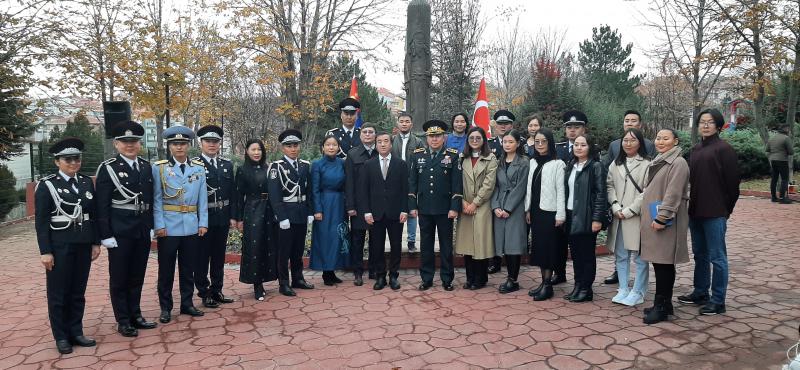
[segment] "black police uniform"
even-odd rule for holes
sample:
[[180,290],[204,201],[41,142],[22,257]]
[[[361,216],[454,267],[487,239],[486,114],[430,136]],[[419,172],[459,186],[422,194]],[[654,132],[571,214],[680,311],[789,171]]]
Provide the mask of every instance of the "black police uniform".
[[[346,158],[350,150],[361,145],[360,136],[360,129],[355,127],[348,131],[343,127],[339,127],[328,130],[325,136],[334,136],[338,140],[340,149],[337,155],[340,158]],[[360,107],[360,103],[354,99],[349,97],[342,100],[339,104],[340,111],[349,111],[356,112]]]
[[[308,217],[313,215],[313,210],[309,200],[310,190],[310,162],[299,159],[293,161],[295,165],[288,158],[284,158],[273,162],[270,166],[268,183],[269,187],[269,200],[278,223],[288,220],[290,225],[289,229],[278,229],[278,244],[277,253],[280,290],[282,294],[291,296],[295,295],[293,288],[309,289],[314,286],[307,283],[303,276],[303,256],[305,245],[308,221]],[[291,287],[289,283],[289,263],[291,263]]]
[[[51,254],[54,260],[54,264],[51,270],[46,272],[46,284],[48,311],[51,329],[60,353],[68,353],[72,352],[71,343],[87,346],[94,346],[95,342],[84,337],[82,322],[85,306],[85,292],[91,265],[92,245],[100,245],[95,221],[96,215],[96,196],[92,179],[80,173],[68,179],[60,171],[40,179],[35,191],[35,227],[40,255]],[[55,143],[49,151],[57,156],[61,153],[70,152],[64,155],[78,155],[83,148],[83,143],[75,138],[67,138]]]
[[96,173],[98,229],[102,240],[114,238],[117,247],[108,248],[110,285],[110,295],[115,317],[121,330],[128,328],[129,332],[133,332],[129,327],[138,328],[152,328],[154,324],[144,322],[140,307],[140,301],[151,244],[150,231],[153,227],[152,205],[153,201],[153,183],[152,170],[149,162],[139,157],[132,159],[135,169],[120,154],[100,164]]
[[[345,211],[358,210],[357,199],[357,186],[360,182],[363,175],[363,167],[367,160],[377,157],[377,149],[368,150],[363,144],[349,150],[345,163],[345,176],[346,180],[345,187]],[[360,213],[355,216],[350,217],[350,256],[356,285],[360,285],[363,272],[363,263],[364,249],[368,227],[366,222]],[[373,258],[370,258],[368,265],[371,275],[373,270]]]
[[[448,149],[442,148],[435,152],[428,148],[421,148],[415,150],[412,154],[409,173],[409,209],[418,211],[421,238],[421,260],[420,273],[422,280],[421,289],[428,289],[432,284],[435,271],[434,232],[438,231],[440,251],[440,261],[441,267],[440,276],[444,286],[451,287],[454,277],[452,240],[453,236],[453,219],[448,218],[448,211],[460,212],[463,195],[462,173],[458,160],[458,151],[454,149]],[[443,133],[445,126],[442,122],[441,127]]]

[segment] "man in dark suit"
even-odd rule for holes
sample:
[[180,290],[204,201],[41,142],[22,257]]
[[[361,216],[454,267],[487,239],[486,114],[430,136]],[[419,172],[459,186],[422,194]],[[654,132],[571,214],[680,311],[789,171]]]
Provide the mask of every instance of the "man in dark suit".
[[[398,116],[397,126],[398,132],[392,139],[392,156],[405,161],[407,166],[410,167],[410,159],[413,152],[417,149],[425,147],[425,142],[413,133],[413,118],[408,112],[401,112]],[[413,217],[409,217],[406,225],[407,237],[407,246],[410,253],[416,251],[416,240],[417,218]]]
[[[302,289],[313,289],[314,285],[306,282],[303,276],[303,263],[302,259],[305,247],[307,228],[313,221],[313,211],[308,198],[310,191],[310,162],[298,158],[302,139],[300,131],[293,129],[287,129],[280,134],[278,138],[284,155],[282,159],[276,160],[270,165],[268,178],[269,200],[276,218],[279,222],[278,239],[278,251],[277,256],[278,262],[279,292],[286,296],[297,296],[293,288]],[[291,262],[291,286],[289,282],[289,266]]]
[[[354,276],[354,285],[359,286],[363,285],[363,262],[364,246],[368,227],[362,215],[357,214],[358,204],[357,188],[361,178],[363,165],[368,160],[374,158],[377,154],[375,147],[375,138],[376,130],[374,125],[366,122],[360,129],[360,145],[351,149],[348,153],[345,162],[345,209],[350,219],[350,250],[351,260]],[[372,263],[367,262],[370,269],[370,275],[373,275]]]
[[343,126],[328,130],[325,134],[336,137],[339,142],[340,152],[336,155],[341,158],[346,158],[349,151],[353,148],[357,147],[361,144],[359,132],[360,128],[354,126],[357,119],[358,110],[360,109],[360,103],[354,98],[349,97],[344,99],[339,103],[340,117]]
[[219,153],[223,135],[221,126],[207,125],[199,129],[197,135],[200,142],[201,155],[192,159],[203,163],[205,168],[208,205],[209,228],[207,233],[200,239],[197,263],[194,273],[194,282],[204,306],[210,308],[215,308],[224,303],[232,303],[233,299],[225,297],[222,292],[224,273],[225,254],[229,230],[236,227],[236,222],[233,218],[231,199],[235,188],[233,163],[227,159],[220,157]]
[[97,210],[97,223],[102,245],[108,248],[111,302],[117,324],[117,331],[124,337],[134,337],[138,335],[138,329],[151,329],[156,327],[156,323],[147,321],[141,316],[140,301],[151,242],[150,231],[153,227],[153,178],[150,163],[137,156],[141,148],[141,139],[144,134],[144,128],[136,122],[129,121],[116,124],[113,130],[114,142],[118,155],[101,163],[96,172]]
[[360,177],[358,211],[370,227],[369,253],[372,258],[376,279],[373,289],[382,290],[386,285],[385,240],[388,232],[390,245],[389,284],[393,290],[398,290],[400,286],[398,280],[401,255],[403,223],[407,221],[408,205],[407,201],[408,187],[408,167],[402,159],[392,155],[392,147],[391,138],[388,133],[379,133],[376,138],[376,146],[379,156],[366,161]]

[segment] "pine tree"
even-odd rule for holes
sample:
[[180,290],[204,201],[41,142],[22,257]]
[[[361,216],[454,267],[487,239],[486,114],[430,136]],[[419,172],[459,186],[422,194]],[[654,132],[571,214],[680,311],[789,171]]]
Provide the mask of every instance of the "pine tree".
[[621,37],[617,30],[612,30],[607,24],[593,29],[593,34],[591,40],[584,40],[579,46],[578,62],[592,90],[605,94],[617,99],[623,100],[634,94],[634,90],[640,83],[640,76],[632,75],[634,64],[630,58],[633,44],[629,43],[623,47]]
[[[84,149],[82,155],[81,173],[94,175],[95,171],[99,165],[104,159],[103,144],[103,138],[99,133],[94,131],[85,113],[79,111],[73,118],[67,121],[67,125],[63,131],[55,129],[51,132],[49,140],[42,143],[42,152],[46,158],[49,158],[47,152],[50,146],[61,138],[70,137],[75,137],[81,139],[84,143]],[[46,159],[41,162],[40,174],[48,174],[57,171],[54,161]]]
[[34,132],[34,126],[32,125],[33,115],[26,111],[27,103],[24,98],[26,90],[23,86],[25,80],[19,77],[12,71],[4,66],[0,66],[0,160],[8,160],[15,156],[21,155],[24,150],[24,140]]
[[11,171],[4,165],[0,163],[0,221],[2,221],[11,210],[19,203],[16,188],[16,180]]

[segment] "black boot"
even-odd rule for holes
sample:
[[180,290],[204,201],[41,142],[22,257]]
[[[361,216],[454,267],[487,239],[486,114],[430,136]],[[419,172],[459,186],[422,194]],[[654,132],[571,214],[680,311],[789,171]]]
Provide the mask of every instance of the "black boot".
[[656,295],[654,299],[654,306],[647,310],[646,311],[643,320],[644,324],[653,324],[664,321],[668,320],[668,315],[667,298],[661,295]]
[[266,294],[264,288],[263,283],[256,283],[258,284],[254,284],[254,295],[256,300],[263,301]]
[[499,287],[499,293],[504,294],[510,293],[519,290],[519,284],[515,281],[514,280],[509,278],[506,282]]
[[543,281],[543,286],[533,297],[533,301],[542,301],[547,300],[553,297],[554,293],[552,285],[549,280],[544,282]]
[[587,288],[589,289],[579,289],[577,293],[573,296],[570,298],[570,302],[578,303],[579,302],[585,302],[592,301],[593,299],[593,292],[591,288]]
[[543,288],[545,284],[543,280],[542,282],[539,286],[533,289],[529,290],[528,295],[532,297],[536,296]]
[[[674,307],[672,302],[671,299],[667,299],[666,304],[666,311],[668,315],[674,315]],[[654,307],[648,307],[643,310],[646,316]]]
[[324,285],[328,286],[332,286],[336,283],[335,282],[331,275],[333,275],[333,271],[323,271],[323,272],[322,276]]
[[574,286],[572,291],[568,294],[563,297],[566,300],[572,300],[573,297],[576,296],[579,290],[579,285],[576,283]]

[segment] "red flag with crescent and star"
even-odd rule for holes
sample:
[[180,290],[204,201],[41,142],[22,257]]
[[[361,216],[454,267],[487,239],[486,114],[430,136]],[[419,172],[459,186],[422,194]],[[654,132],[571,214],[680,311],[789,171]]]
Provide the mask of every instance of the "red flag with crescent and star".
[[486,88],[485,79],[482,77],[480,84],[474,110],[472,121],[472,125],[483,128],[487,134],[487,138],[492,138],[490,126],[490,118]]

